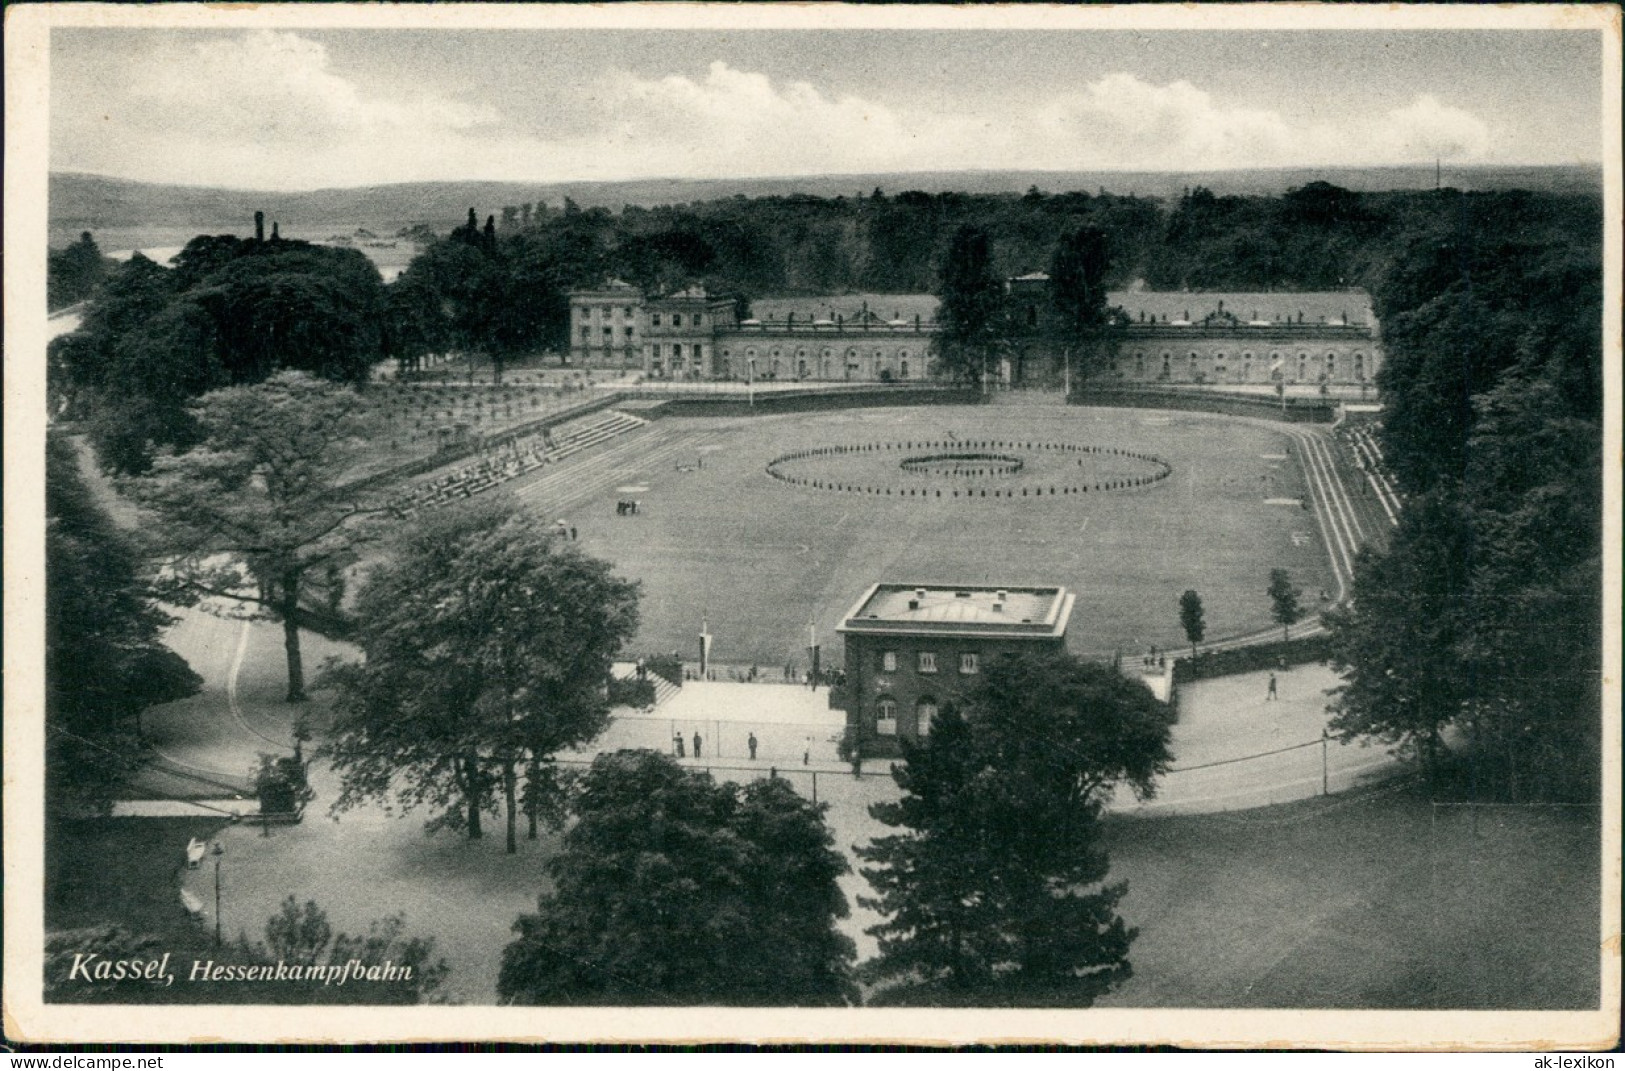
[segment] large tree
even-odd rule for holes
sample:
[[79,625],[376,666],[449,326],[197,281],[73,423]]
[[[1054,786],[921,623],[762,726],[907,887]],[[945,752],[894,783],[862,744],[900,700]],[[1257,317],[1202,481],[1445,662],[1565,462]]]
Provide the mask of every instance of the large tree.
[[1331,638],[1331,664],[1345,677],[1334,698],[1331,727],[1341,740],[1372,736],[1421,759],[1432,773],[1441,755],[1443,729],[1461,717],[1470,685],[1460,660],[1462,608],[1467,590],[1470,537],[1457,503],[1437,492],[1408,502],[1385,554],[1366,548],[1356,563],[1352,596],[1347,604],[1325,614]]
[[53,310],[74,304],[91,296],[106,276],[111,262],[102,255],[91,233],[82,232],[78,241],[60,250],[51,250],[48,256],[47,307]]
[[366,659],[334,670],[337,718],[327,752],[343,778],[338,810],[375,798],[393,799],[408,809],[424,804],[440,812],[439,823],[464,825],[470,837],[482,836],[481,816],[500,794],[506,810],[507,850],[515,851],[520,776],[524,776],[533,837],[536,811],[554,795],[550,756],[595,738],[607,722],[604,688],[612,661],[637,625],[637,587],[541,527],[502,498],[459,511],[432,514],[402,536],[386,562],[373,569],[356,600],[356,639]]
[[52,389],[74,416],[87,418],[103,466],[122,473],[144,473],[158,449],[194,446],[199,430],[185,415],[188,401],[223,386],[259,383],[280,370],[301,370],[325,379],[361,385],[384,352],[384,292],[377,268],[360,252],[276,238],[265,241],[221,235],[195,237],[174,259],[175,268],[166,269],[139,255],[112,273],[96,293],[77,332],[52,343]]
[[1107,357],[1114,346],[1108,337],[1110,324],[1107,303],[1106,276],[1110,266],[1107,236],[1096,227],[1085,227],[1065,236],[1058,244],[1051,261],[1049,282],[1056,340],[1062,348],[1066,368],[1081,382]]
[[1288,572],[1283,569],[1272,569],[1269,575],[1269,582],[1266,592],[1271,602],[1272,619],[1283,627],[1283,639],[1290,639],[1290,627],[1304,615],[1300,604],[1301,588],[1294,585]]
[[1004,285],[994,265],[991,240],[986,229],[966,225],[954,233],[943,268],[939,293],[938,332],[935,338],[939,376],[961,382],[981,384],[989,362],[996,358],[997,345],[1004,336]]
[[1202,641],[1205,635],[1205,610],[1199,593],[1188,588],[1179,598],[1179,611],[1181,624],[1186,637],[1192,648],[1192,658],[1196,656],[1197,645]]
[[1169,713],[1147,688],[1108,668],[1055,654],[996,660],[959,708],[946,708],[923,743],[904,743],[905,763],[893,771],[903,798],[871,806],[874,817],[899,831],[857,849],[877,898],[859,901],[885,915],[885,921],[867,931],[878,937],[880,955],[865,967],[883,1002],[1088,1005],[1129,977],[1128,949],[1136,933],[1115,912],[1126,886],[1105,884],[1109,868],[1099,826],[1100,811],[1114,786],[1124,785],[1144,799],[1168,765]]
[[170,586],[176,597],[226,596],[263,606],[282,619],[288,671],[287,700],[295,703],[306,698],[299,630],[304,618],[300,595],[313,571],[349,557],[364,532],[361,521],[381,508],[344,492],[342,484],[368,426],[364,402],[355,390],[285,371],[256,386],[224,388],[203,396],[190,410],[202,432],[201,443],[184,453],[158,457],[148,475],[126,483],[136,500],[158,516],[154,547],[168,558]]
[[547,864],[556,888],[540,897],[537,914],[521,916],[514,927],[519,936],[504,952],[498,987],[503,1000],[522,1004],[837,1005],[857,1002],[850,974],[855,945],[835,927],[848,908],[836,879],[849,869],[822,818],[827,806],[809,803],[780,778],[718,784],[707,774],[684,769],[671,758],[653,751],[623,751],[600,755],[582,779],[574,801],[579,820],[565,836],[564,851]]
[[132,541],[118,531],[84,484],[72,444],[53,433],[47,440],[46,529],[46,781],[48,806],[54,811],[105,811],[118,784],[139,760],[139,714],[146,708],[196,693],[202,682],[180,657],[162,645],[159,633],[171,620],[152,599],[149,581]]

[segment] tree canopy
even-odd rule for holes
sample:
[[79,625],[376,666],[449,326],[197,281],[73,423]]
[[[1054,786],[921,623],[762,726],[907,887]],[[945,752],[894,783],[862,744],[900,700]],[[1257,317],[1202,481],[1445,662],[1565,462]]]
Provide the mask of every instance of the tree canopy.
[[103,466],[125,473],[144,472],[161,447],[185,448],[197,442],[198,429],[184,414],[189,401],[215,388],[258,383],[279,371],[300,370],[319,378],[354,384],[365,382],[371,368],[384,354],[383,315],[384,289],[377,268],[359,251],[279,239],[264,241],[223,235],[194,237],[167,269],[138,254],[112,272],[96,293],[79,330],[52,343],[52,390],[69,404],[69,414],[87,419]]
[[62,308],[86,299],[93,294],[106,276],[111,262],[103,256],[91,233],[83,231],[77,241],[60,250],[50,250],[47,263],[47,306],[52,310]]
[[386,561],[372,570],[357,597],[355,638],[366,659],[331,671],[337,717],[326,751],[343,779],[338,811],[368,799],[391,799],[408,809],[422,805],[440,812],[439,823],[463,825],[470,837],[482,836],[481,814],[493,806],[499,789],[506,808],[508,849],[514,850],[519,777],[523,772],[533,837],[537,812],[558,796],[549,759],[556,751],[591,741],[608,720],[604,689],[613,659],[637,628],[637,588],[499,499],[459,511],[432,514],[400,537]]
[[161,644],[160,632],[171,620],[153,600],[149,580],[133,542],[118,530],[84,485],[73,446],[55,433],[47,438],[46,529],[46,789],[49,808],[66,812],[103,811],[110,805],[113,791],[141,759],[137,718],[145,708],[193,695],[203,683],[181,657]]
[[168,560],[169,588],[176,598],[194,599],[201,595],[227,596],[263,606],[282,619],[288,666],[288,701],[306,698],[298,628],[309,615],[300,598],[312,571],[348,557],[363,534],[356,523],[380,510],[344,492],[342,483],[368,425],[362,400],[355,390],[321,381],[299,372],[281,372],[261,384],[216,390],[200,398],[188,411],[200,430],[200,442],[189,451],[157,457],[149,474],[125,483],[138,502],[155,513],[159,521],[152,543]]
[[857,1002],[850,973],[855,947],[834,925],[849,910],[836,879],[849,869],[823,821],[826,808],[801,798],[783,778],[720,784],[656,751],[622,751],[599,755],[573,795],[578,821],[564,837],[564,850],[547,864],[556,887],[539,898],[538,911],[515,922],[518,938],[505,949],[498,986],[504,1000],[524,1004],[835,1005]]
[[1004,296],[1003,279],[994,268],[990,236],[984,229],[967,226],[955,231],[944,263],[939,294],[938,333],[934,341],[938,355],[937,373],[945,377],[969,383],[980,383],[1003,330]]
[[1108,793],[1119,784],[1146,798],[1170,763],[1168,710],[1143,686],[1109,668],[1053,655],[1009,657],[993,662],[960,706],[945,708],[924,742],[904,744],[905,763],[893,771],[903,798],[871,806],[873,816],[899,831],[857,849],[877,898],[859,901],[885,915],[885,921],[867,931],[878,937],[880,955],[865,966],[878,1002],[1086,1006],[1130,977],[1128,951],[1136,932],[1115,913],[1125,885],[1107,885],[1109,865],[1098,820]]
[[1196,655],[1196,645],[1202,641],[1205,635],[1205,611],[1200,595],[1194,590],[1188,589],[1182,593],[1179,602],[1179,614],[1182,628],[1188,641],[1192,646],[1192,657]]
[[1594,799],[1600,780],[1602,437],[1601,231],[1594,201],[1522,193],[1468,194],[1446,190],[1431,198],[1433,213],[1418,219],[1374,290],[1387,354],[1380,380],[1386,406],[1380,435],[1384,458],[1407,502],[1388,552],[1366,554],[1357,565],[1352,604],[1330,616],[1335,663],[1346,673],[1335,724],[1343,736],[1369,735],[1436,759],[1445,727],[1460,729],[1463,753],[1451,767],[1468,793],[1500,798]]

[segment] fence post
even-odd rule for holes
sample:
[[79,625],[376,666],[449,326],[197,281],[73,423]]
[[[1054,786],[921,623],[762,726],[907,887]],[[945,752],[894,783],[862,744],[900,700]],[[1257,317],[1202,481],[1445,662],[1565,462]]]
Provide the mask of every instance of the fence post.
[[1329,737],[1327,731],[1324,727],[1321,740],[1322,748],[1322,795],[1329,795],[1328,748]]
[[817,803],[818,801],[817,776],[817,770],[812,770],[812,802]]

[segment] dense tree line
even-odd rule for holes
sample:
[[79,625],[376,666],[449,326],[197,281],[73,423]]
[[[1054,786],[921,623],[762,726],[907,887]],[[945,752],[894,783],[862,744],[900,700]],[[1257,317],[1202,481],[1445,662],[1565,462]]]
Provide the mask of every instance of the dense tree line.
[[83,301],[92,296],[114,263],[103,256],[90,232],[83,232],[78,241],[62,249],[49,251],[47,262],[47,307],[52,311]]
[[1132,975],[1128,952],[1136,933],[1116,912],[1127,884],[1105,882],[1110,868],[1098,819],[1115,785],[1146,799],[1169,764],[1169,711],[1141,682],[1129,680],[1112,667],[1056,656],[1007,656],[993,662],[963,702],[947,706],[920,743],[902,742],[906,764],[892,768],[902,798],[870,806],[872,816],[896,830],[856,849],[878,897],[859,899],[886,917],[867,931],[878,939],[879,955],[862,969],[876,988],[871,1003],[1086,1007]]
[[104,467],[127,474],[146,471],[159,447],[187,447],[199,441],[202,431],[186,408],[191,400],[216,388],[257,383],[279,371],[296,370],[339,382],[361,384],[385,351],[384,287],[377,269],[361,252],[277,238],[266,241],[225,236],[197,236],[166,268],[139,254],[106,276],[79,330],[54,341],[50,350],[50,385],[58,411],[84,421]]
[[822,817],[828,807],[805,800],[782,777],[761,778],[745,784],[715,782],[709,773],[684,769],[671,757],[648,750],[600,754],[572,792],[578,820],[564,837],[563,851],[546,864],[554,887],[540,896],[537,913],[520,916],[514,927],[519,937],[504,950],[498,985],[503,1001],[520,1004],[745,1005],[839,1006],[858,1002],[851,971],[855,943],[835,927],[849,907],[836,880],[849,869]]
[[105,812],[118,785],[139,763],[139,717],[144,708],[194,695],[202,683],[183,660],[160,642],[161,631],[171,620],[154,601],[135,542],[116,528],[84,482],[72,443],[54,434],[47,438],[46,501],[46,800],[53,815]]
[[1373,295],[1385,334],[1383,451],[1407,503],[1388,553],[1366,555],[1357,568],[1352,609],[1332,616],[1337,663],[1349,673],[1337,725],[1345,735],[1375,734],[1437,761],[1448,727],[1465,734],[1464,760],[1455,767],[1473,794],[1518,799],[1532,797],[1587,798],[1596,788],[1600,764],[1602,453],[1602,224],[1595,202],[1516,193],[1476,194],[1441,191],[1425,224],[1396,249]]

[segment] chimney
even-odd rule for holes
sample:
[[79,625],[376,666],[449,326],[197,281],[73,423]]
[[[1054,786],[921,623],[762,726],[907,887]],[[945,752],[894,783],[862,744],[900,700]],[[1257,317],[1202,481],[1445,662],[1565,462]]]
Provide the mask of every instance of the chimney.
[[264,231],[264,212],[256,210],[254,214],[255,230],[255,239],[259,242],[263,242],[265,238]]
[[996,611],[1002,611],[1008,598],[1008,592],[1002,589],[997,591],[993,608]]
[[916,600],[923,601],[926,595],[926,589],[922,587],[915,588],[915,596]]
[[272,221],[272,230],[271,241],[280,241],[279,229],[279,225],[277,221]]

